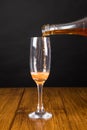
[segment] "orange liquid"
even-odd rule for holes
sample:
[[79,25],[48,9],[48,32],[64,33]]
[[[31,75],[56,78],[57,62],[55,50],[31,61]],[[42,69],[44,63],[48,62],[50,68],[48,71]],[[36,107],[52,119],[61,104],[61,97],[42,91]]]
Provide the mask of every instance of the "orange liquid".
[[52,35],[65,34],[67,34],[74,35],[72,34],[77,35],[87,36],[87,28],[82,29],[84,28],[77,28],[75,29],[68,29],[56,30],[46,31],[41,35],[45,36]]
[[49,72],[31,72],[32,79],[38,84],[43,84],[47,79],[49,75]]

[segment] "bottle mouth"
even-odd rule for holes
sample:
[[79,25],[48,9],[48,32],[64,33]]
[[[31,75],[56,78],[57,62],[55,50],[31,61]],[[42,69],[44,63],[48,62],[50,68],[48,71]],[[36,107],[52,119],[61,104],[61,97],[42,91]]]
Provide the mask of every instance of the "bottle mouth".
[[50,25],[48,24],[45,25],[43,25],[41,29],[42,31],[42,36],[49,36],[50,34],[46,32],[49,32],[50,28]]
[[50,27],[49,26],[51,25],[47,24],[45,25],[43,25],[42,28],[42,33],[47,32],[45,31],[49,31]]

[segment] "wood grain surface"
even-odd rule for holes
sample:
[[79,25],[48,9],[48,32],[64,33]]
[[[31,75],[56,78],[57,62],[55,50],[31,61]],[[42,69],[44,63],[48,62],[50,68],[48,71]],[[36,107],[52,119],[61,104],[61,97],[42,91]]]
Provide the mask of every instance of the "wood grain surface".
[[34,87],[31,87],[27,88],[0,88],[0,130],[50,130],[86,130],[87,128],[87,88],[85,87],[77,87],[79,88],[71,87],[73,88],[69,87],[44,87],[43,92],[43,100],[44,106],[46,111],[51,112],[53,116],[52,117],[51,119],[47,120],[40,119],[34,120],[29,119],[28,114],[31,112],[36,110],[37,102],[37,89]]

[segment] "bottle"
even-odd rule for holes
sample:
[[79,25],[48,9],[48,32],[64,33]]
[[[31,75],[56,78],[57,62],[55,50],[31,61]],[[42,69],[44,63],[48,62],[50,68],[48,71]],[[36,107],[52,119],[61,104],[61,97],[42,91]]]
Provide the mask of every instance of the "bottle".
[[76,35],[87,36],[87,17],[84,18],[76,21],[75,21],[68,23],[60,24],[56,24],[48,25],[50,24],[44,25],[42,27],[42,35],[45,36],[53,35],[64,34]]

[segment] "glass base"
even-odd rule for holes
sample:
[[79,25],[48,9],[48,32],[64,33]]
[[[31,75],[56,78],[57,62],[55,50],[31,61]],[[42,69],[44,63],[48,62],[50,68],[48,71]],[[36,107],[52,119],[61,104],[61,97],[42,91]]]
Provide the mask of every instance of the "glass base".
[[28,113],[29,118],[34,119],[47,119],[45,120],[52,118],[52,114],[47,112],[41,113],[33,112],[29,114]]

